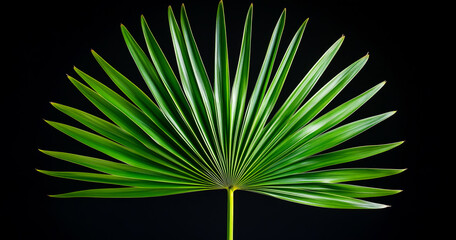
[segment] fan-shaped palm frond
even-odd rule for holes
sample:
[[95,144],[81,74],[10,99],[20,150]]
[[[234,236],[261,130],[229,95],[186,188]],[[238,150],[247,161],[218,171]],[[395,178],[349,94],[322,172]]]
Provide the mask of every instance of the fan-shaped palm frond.
[[271,115],[274,109],[307,24],[307,19],[298,29],[274,73],[273,68],[285,22],[285,9],[282,13],[275,27],[251,96],[247,96],[250,68],[251,35],[252,29],[252,5],[247,12],[236,73],[230,76],[223,5],[220,1],[217,11],[215,42],[215,69],[212,83],[206,71],[193,35],[184,5],[181,8],[179,25],[171,8],[168,9],[168,20],[178,69],[177,73],[172,69],[143,16],[141,18],[141,25],[147,47],[147,54],[138,44],[125,26],[121,25],[121,30],[128,49],[153,98],[120,73],[93,50],[94,57],[101,67],[125,96],[120,95],[78,68],[74,68],[75,72],[86,84],[70,76],[68,78],[80,92],[104,114],[107,120],[65,105],[52,103],[54,107],[87,127],[90,131],[52,121],[46,121],[60,131],[80,142],[107,155],[113,159],[102,159],[64,152],[40,150],[47,155],[89,168],[98,172],[86,172],[38,171],[52,176],[83,181],[118,185],[122,187],[84,190],[50,196],[63,198],[76,197],[121,198],[153,197],[208,190],[228,189],[228,239],[232,239],[234,190],[241,190],[254,192],[297,203],[327,208],[368,209],[383,208],[387,206],[360,199],[395,194],[400,190],[384,189],[346,184],[346,182],[378,178],[400,173],[403,169],[352,168],[320,169],[366,158],[389,150],[401,144],[397,142],[387,144],[362,146],[322,153],[363,132],[391,116],[395,112],[388,112],[338,126],[342,122],[380,90],[385,82],[379,84],[324,114],[319,114],[334,99],[365,65],[369,56],[364,56],[344,69],[310,97],[310,92],[341,46],[344,36],[337,40],[319,59],[275,113]]

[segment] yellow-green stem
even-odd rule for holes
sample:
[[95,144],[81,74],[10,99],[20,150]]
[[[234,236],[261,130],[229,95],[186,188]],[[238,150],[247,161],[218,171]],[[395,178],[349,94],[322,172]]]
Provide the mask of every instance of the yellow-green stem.
[[233,233],[234,213],[234,193],[235,189],[233,187],[229,187],[227,190],[228,194],[227,200],[227,240],[233,240]]

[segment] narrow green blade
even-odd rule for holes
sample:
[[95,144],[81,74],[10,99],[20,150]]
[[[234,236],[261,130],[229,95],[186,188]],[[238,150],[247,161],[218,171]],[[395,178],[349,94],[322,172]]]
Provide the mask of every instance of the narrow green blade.
[[[128,79],[114,68],[107,62],[98,54],[92,50],[92,54],[96,60],[106,73],[111,79],[128,98],[137,106],[162,130],[169,135],[172,134],[177,134],[172,127],[167,121],[160,109],[156,105],[146,94]],[[176,137],[173,135],[174,139]]]
[[210,118],[206,111],[202,97],[197,85],[184,40],[171,8],[169,8],[168,15],[170,29],[175,53],[184,92],[195,116],[195,120],[204,142],[212,158],[210,159],[217,168],[221,176],[223,171],[220,163],[215,159],[222,159],[222,155],[217,136],[215,133],[216,129],[212,127]]
[[323,73],[339,49],[344,39],[343,35],[339,40],[334,43],[313,66],[290,95],[271,120],[262,130],[260,134],[261,138],[258,138],[257,142],[253,143],[254,149],[251,153],[246,156],[247,159],[252,158],[261,152],[265,152],[265,146],[271,142],[278,133],[282,130],[284,126],[290,119]]
[[117,108],[109,102],[94,91],[70,76],[68,76],[69,79],[73,84],[89,101],[118,126],[126,131],[133,136],[144,145],[152,148],[156,144],[154,140],[148,135],[130,119],[126,116]]
[[[384,84],[384,81],[365,92],[341,105],[305,126],[293,134],[291,134],[279,144],[267,155],[263,159],[261,156],[254,160],[252,170],[254,170],[256,166],[263,165],[270,162],[268,159],[279,159],[304,145],[307,141],[329,129],[341,122],[354,112],[366,102],[376,93],[381,89]],[[274,170],[280,170],[300,159],[291,159],[288,161],[279,163],[268,171],[272,172]]]
[[242,151],[246,146],[245,144],[247,140],[249,132],[252,126],[255,117],[257,113],[266,90],[272,70],[282,34],[284,28],[285,22],[286,10],[283,11],[274,29],[260,72],[249,102],[243,122],[241,132],[238,148],[236,151],[235,158],[239,158],[242,153]]
[[[142,76],[160,107],[161,110],[165,116],[182,138],[193,151],[197,155],[202,159],[206,159],[210,158],[206,150],[202,146],[197,134],[193,129],[198,129],[194,123],[192,115],[188,110],[189,106],[185,99],[178,83],[173,74],[166,70],[169,65],[163,55],[158,45],[148,45],[155,67],[152,64],[146,55],[132,36],[122,24],[121,28],[124,39],[133,59],[135,62]],[[153,38],[150,38],[148,44],[151,44]]]
[[355,161],[379,154],[394,148],[402,144],[402,141],[393,143],[378,145],[372,145],[356,147],[345,149],[323,154],[317,155],[302,159],[294,163],[285,166],[283,165],[278,169],[269,175],[264,177],[269,179],[283,177],[289,175],[297,174],[321,168],[349,162]]
[[145,151],[148,149],[138,140],[123,129],[109,122],[98,117],[83,111],[71,107],[56,103],[50,103],[57,109],[98,133],[120,144],[128,147],[134,149],[139,152],[141,151]]
[[74,69],[80,77],[85,81],[98,93],[118,109],[129,118],[130,118],[132,122],[136,124],[156,142],[160,145],[167,149],[174,149],[170,143],[173,142],[163,130],[158,127],[146,114],[131,103],[109,88],[87,74],[76,68]]
[[153,188],[131,187],[126,187],[124,188],[110,188],[94,189],[78,191],[68,193],[53,195],[49,195],[50,197],[63,198],[72,198],[76,197],[93,198],[133,198],[154,197],[165,196],[186,193],[206,190],[201,188],[184,189],[174,188]]
[[253,4],[251,4],[248,11],[245,21],[240,53],[237,68],[231,93],[231,104],[230,127],[230,157],[231,155],[230,164],[230,174],[233,175],[235,170],[239,164],[239,158],[234,157],[234,152],[238,147],[239,134],[244,114],[247,92],[248,83],[249,79],[250,61],[251,49],[252,27]]
[[338,74],[309,99],[293,116],[290,123],[286,124],[289,126],[287,130],[290,132],[294,132],[294,131],[307,123],[314,117],[338,95],[343,89],[360,71],[368,61],[369,55],[364,56],[346,68]]
[[[356,75],[364,66],[368,59],[368,55],[366,55],[343,70],[317,92],[293,115],[275,136],[270,136],[273,138],[267,140],[267,147],[262,146],[264,150],[256,152],[258,154],[266,155],[264,154],[270,154],[271,149],[275,148],[277,144],[285,138],[299,129],[312,120],[331,100],[335,98],[338,94]],[[257,154],[255,158],[261,158]]]
[[[95,58],[108,75],[115,83],[144,113],[146,115],[155,123],[162,133],[167,135],[173,141],[181,147],[179,148],[184,148],[186,143],[180,137],[163,115],[161,111],[150,98],[135,85],[111,66],[102,58],[94,51],[92,51]],[[201,173],[198,163],[195,163],[188,160],[188,157],[183,157],[179,150],[174,152],[185,164],[185,169],[189,167],[194,171]],[[159,149],[160,152],[164,152],[164,149]],[[177,164],[183,166],[178,162],[174,161]],[[167,158],[172,161],[174,160],[171,158]],[[169,146],[168,144],[163,147]]]
[[242,175],[245,168],[242,168],[242,166],[249,166],[250,160],[252,160],[248,158],[244,158],[244,155],[248,155],[256,146],[257,139],[263,137],[262,130],[269,116],[273,109],[278,98],[295,55],[297,50],[306,26],[308,20],[307,18],[300,27],[294,36],[290,43],[271,83],[265,95],[263,100],[261,102],[259,110],[255,117],[247,137],[246,144],[243,149],[247,152],[241,154],[241,159],[246,159],[241,166],[241,171],[240,175]]
[[[160,128],[143,112],[131,103],[123,98],[118,94],[113,91],[90,76],[75,67],[77,74],[82,78],[104,98],[110,102],[133,122],[152,138],[155,142],[149,142],[147,147],[165,157],[169,160],[176,162],[173,158],[168,156],[167,152],[155,144],[156,143],[168,151],[172,152],[175,156],[179,156],[181,159],[185,159],[180,152],[172,138],[171,138]],[[178,143],[176,144],[191,156],[195,156],[191,152]],[[194,161],[198,162],[198,157],[191,157]]]
[[176,184],[174,184],[144,180],[140,179],[128,178],[112,175],[96,173],[82,172],[53,171],[41,170],[36,170],[42,173],[50,176],[69,179],[81,181],[109,184],[124,186],[138,187],[159,188],[193,188],[195,187]]
[[166,175],[185,179],[192,180],[195,176],[161,158],[157,155],[153,160],[144,157],[134,151],[100,136],[74,127],[65,124],[49,121],[45,121],[58,130],[80,142],[105,154],[125,163],[136,167],[145,169]]
[[[385,82],[384,81],[354,98],[344,103],[337,107],[300,129],[283,140],[271,153],[272,156],[283,156],[301,147],[308,141],[314,137],[337,125],[348,117],[363,105],[383,87]],[[277,155],[273,154],[277,153]]]
[[295,34],[288,47],[277,70],[273,79],[267,91],[261,104],[253,126],[254,130],[263,127],[271,112],[275,105],[287,76],[292,63],[302,38],[308,19],[306,19]]
[[[180,21],[182,30],[182,34],[190,63],[185,66],[192,69],[195,78],[196,86],[192,85],[193,91],[199,90],[199,91],[204,108],[206,112],[207,119],[209,123],[207,127],[210,127],[212,134],[211,138],[217,149],[217,155],[219,159],[223,158],[222,148],[217,124],[216,109],[213,90],[207,73],[205,68],[194,37],[192,32],[184,4],[182,4],[180,14]],[[169,15],[173,21],[173,29],[178,29],[177,23],[171,10],[169,10]]]
[[346,37],[343,36],[337,40],[322,56],[314,65],[304,77],[298,85],[289,96],[268,124],[268,128],[275,129],[280,128],[295,112],[312,89],[315,84],[324,72],[338,51]]
[[344,125],[335,129],[320,135],[321,136],[316,137],[309,141],[300,148],[296,150],[285,158],[285,161],[289,159],[296,158],[301,158],[313,155],[333,147],[354,137],[374,126],[392,116],[396,111],[389,112],[366,118],[350,123]]
[[154,74],[149,72],[155,68],[162,83],[156,79],[152,81],[148,80],[150,86],[153,84],[152,92],[166,117],[181,134],[183,138],[190,143],[194,144],[193,148],[201,150],[202,148],[206,154],[207,150],[201,145],[203,141],[197,129],[198,129],[194,119],[198,119],[194,111],[192,111],[177,78],[176,77],[159,45],[147,24],[144,17],[141,17],[141,23],[144,37],[146,41],[146,44],[154,66],[147,66],[152,65],[126,28],[122,25],[122,32],[128,47],[143,76],[147,78],[153,78]]
[[228,146],[230,123],[230,90],[229,67],[228,52],[226,31],[225,22],[224,10],[222,1],[220,1],[218,6],[216,19],[215,40],[215,56],[214,71],[215,75],[214,80],[214,99],[217,104],[215,106],[220,146],[222,146],[222,152],[224,155],[224,159],[228,159]]
[[53,157],[89,168],[100,172],[118,176],[128,178],[140,179],[158,182],[169,183],[181,184],[188,185],[199,185],[199,183],[194,181],[185,180],[164,175],[146,169],[140,168],[125,164],[92,157],[75,154],[54,151],[40,150],[43,153]]
[[182,4],[180,14],[180,19],[182,31],[191,65],[199,91],[201,95],[207,114],[210,125],[214,135],[214,139],[219,139],[217,131],[215,111],[214,95],[211,84],[202,60],[192,32],[184,4]]
[[279,190],[273,189],[264,189],[252,191],[262,194],[274,197],[280,199],[301,204],[313,206],[326,208],[347,209],[379,209],[384,208],[389,206],[380,204],[358,199],[342,196],[326,193],[306,190],[284,189]]
[[336,183],[354,181],[365,180],[379,178],[394,175],[402,172],[406,169],[390,169],[368,168],[346,168],[342,169],[335,169],[310,172],[299,174],[293,175],[275,180],[265,181],[257,185],[282,185],[287,184],[294,185],[292,184],[311,183]]
[[187,104],[180,88],[180,86],[168,62],[151,32],[149,31],[144,31],[144,34],[149,52],[152,59],[152,63],[136,41],[124,25],[121,25],[121,30],[126,44],[141,74],[161,109],[170,122],[183,134],[184,130],[185,121],[192,115],[182,116],[187,109]]
[[311,191],[320,192],[342,196],[356,198],[362,198],[379,197],[391,195],[401,192],[401,190],[387,189],[378,188],[362,186],[346,184],[322,183],[309,183],[305,184],[288,185],[276,186],[267,186],[267,188],[276,189],[287,189],[306,190]]
[[172,155],[164,149],[161,148],[157,145],[152,148],[148,148],[144,146],[144,145],[122,129],[111,123],[92,115],[77,109],[73,108],[61,104],[53,103],[52,104],[54,107],[90,128],[101,135],[114,141],[128,148],[133,150],[142,156],[153,159],[156,157],[150,152],[152,152],[166,158],[168,160],[178,164],[181,166],[180,162],[176,161]]
[[287,150],[288,145],[283,145],[284,149],[275,149],[268,157],[268,159],[261,161],[261,165],[256,166],[249,176],[246,176],[245,179],[249,179],[252,176],[257,179],[263,177],[264,175],[272,172],[281,166],[287,165],[309,156],[313,155],[333,147],[363,132],[388,118],[396,112],[392,111],[363,119],[347,124],[313,138],[284,157],[283,152]]

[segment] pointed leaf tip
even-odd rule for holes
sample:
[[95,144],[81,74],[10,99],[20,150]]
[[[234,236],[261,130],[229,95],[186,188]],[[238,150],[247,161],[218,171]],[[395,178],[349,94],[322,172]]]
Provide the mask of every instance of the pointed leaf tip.
[[383,116],[383,119],[385,119],[389,118],[397,112],[398,111],[388,111],[390,112],[386,112],[382,114],[379,114]]
[[168,8],[168,18],[171,14],[174,15],[171,5],[169,5]]
[[303,23],[302,23],[300,28],[304,28],[306,25],[309,19],[308,17],[307,19],[305,19]]
[[224,5],[222,0],[220,0],[219,4],[218,5],[218,9],[223,10],[224,10]]
[[40,149],[37,150],[44,154],[49,155],[49,152],[51,151]]
[[180,11],[181,16],[182,16],[186,13],[186,9],[184,3],[182,3]]
[[97,53],[94,51],[92,51],[92,53],[93,57],[97,59],[97,60],[102,57]]

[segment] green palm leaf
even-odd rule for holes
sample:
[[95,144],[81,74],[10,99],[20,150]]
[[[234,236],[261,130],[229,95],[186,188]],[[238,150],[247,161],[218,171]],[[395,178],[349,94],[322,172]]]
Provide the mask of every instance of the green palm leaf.
[[215,23],[215,51],[213,87],[199,52],[184,5],[180,9],[180,23],[176,18],[172,9],[168,7],[168,19],[178,70],[175,74],[143,15],[141,25],[147,50],[143,50],[125,26],[121,24],[121,31],[130,54],[147,86],[152,98],[135,84],[118,71],[96,52],[92,50],[93,57],[125,97],[75,67],[75,72],[87,85],[72,77],[68,77],[78,90],[105,115],[106,119],[62,104],[52,103],[55,108],[85,126],[88,130],[52,121],[45,121],[68,136],[106,155],[104,159],[57,151],[39,150],[48,155],[97,172],[70,172],[37,170],[46,175],[74,180],[113,185],[118,187],[85,190],[49,196],[64,198],[76,197],[119,198],[154,197],[225,188],[228,192],[228,239],[233,239],[233,200],[235,190],[245,190],[300,204],[329,208],[356,209],[380,209],[388,206],[361,199],[397,194],[399,190],[354,185],[345,183],[396,175],[405,169],[365,168],[327,168],[332,166],[360,160],[395,148],[403,142],[352,147],[336,150],[331,149],[371,128],[393,115],[393,111],[339,125],[377,93],[386,83],[382,82],[323,114],[323,109],[349,84],[365,65],[369,56],[363,56],[335,76],[309,98],[309,94],[340,48],[345,38],[339,38],[313,66],[282,105],[276,106],[309,19],[303,22],[290,42],[275,71],[273,69],[285,24],[286,10],[282,12],[273,31],[263,62],[251,95],[247,96],[247,88],[250,77],[250,55],[252,39],[253,5],[247,11],[236,71],[231,84],[226,25],[223,2],[219,3]]

